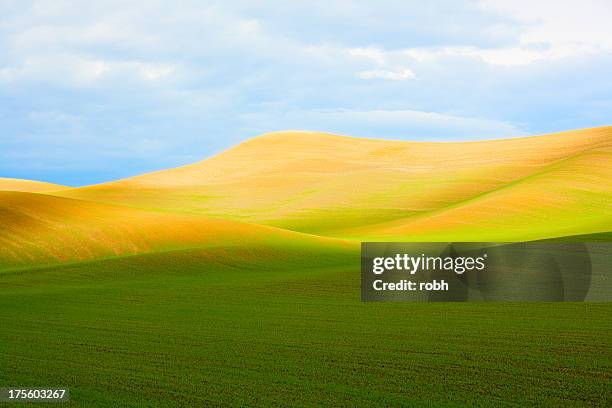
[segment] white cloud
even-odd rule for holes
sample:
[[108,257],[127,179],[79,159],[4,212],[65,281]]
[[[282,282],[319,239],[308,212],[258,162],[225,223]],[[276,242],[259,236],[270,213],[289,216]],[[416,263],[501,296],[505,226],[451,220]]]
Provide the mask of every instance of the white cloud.
[[576,55],[575,50],[558,48],[554,49],[537,49],[521,47],[513,47],[490,49],[484,49],[473,47],[441,47],[443,48],[425,49],[420,49],[416,48],[403,50],[399,53],[421,62],[426,62],[448,57],[455,58],[465,58],[478,59],[487,64],[505,66],[515,66],[528,65],[535,62],[543,60],[558,59]]
[[348,55],[355,57],[361,57],[367,59],[376,63],[380,65],[384,64],[386,60],[385,56],[385,52],[380,49],[373,47],[359,47],[355,48],[348,48]]
[[416,78],[415,74],[408,68],[404,68],[396,70],[373,70],[363,71],[356,73],[357,77],[364,79],[381,79],[397,81],[411,80]]
[[0,69],[0,81],[7,83],[22,81],[48,82],[72,86],[91,85],[106,78],[113,77],[119,82],[123,80],[137,80],[149,82],[160,80],[173,74],[176,70],[176,65],[168,63],[150,63],[142,61],[124,60],[116,61],[69,54],[53,54],[49,55],[35,55],[29,56],[22,62],[12,66]]
[[143,78],[149,81],[155,81],[162,78],[172,74],[175,70],[175,66],[168,64],[141,64],[138,68]]
[[514,53],[516,60],[526,63],[538,60],[572,57],[588,54],[608,53],[612,52],[612,3],[608,0],[541,0],[537,1],[523,0],[481,0],[481,7],[485,10],[494,12],[511,17],[523,23],[524,28],[520,34],[518,47],[508,50],[507,55]]
[[[483,0],[479,3],[482,9],[516,20],[521,27],[514,44],[494,47],[484,47],[465,45],[425,47],[410,47],[399,50],[401,54],[421,62],[425,62],[447,57],[462,58],[475,58],[492,65],[509,66],[520,66],[545,61],[551,61],[567,58],[575,58],[583,56],[612,53],[612,2],[608,0],[542,0],[538,1],[504,0]],[[381,62],[388,60],[389,56],[381,50],[369,50],[369,54],[376,55]]]
[[[124,176],[143,171],[142,162],[153,168],[183,163],[169,161],[169,157],[204,156],[263,131],[302,128],[373,137],[406,137],[427,139],[496,137],[590,126],[609,122],[612,88],[612,24],[611,1],[530,1],[520,0],[478,1],[430,0],[425,7],[419,0],[365,0],[290,2],[279,0],[246,1],[145,1],[101,0],[84,4],[75,0],[3,1],[0,22],[0,113],[0,152],[10,157],[27,150],[39,151],[46,164],[61,167],[77,157],[88,166],[97,161],[103,169],[122,151],[127,161],[113,167]],[[143,152],[139,164],[127,159],[130,145]],[[64,152],[62,157],[47,152],[49,146]],[[0,159],[0,174],[10,163]]]

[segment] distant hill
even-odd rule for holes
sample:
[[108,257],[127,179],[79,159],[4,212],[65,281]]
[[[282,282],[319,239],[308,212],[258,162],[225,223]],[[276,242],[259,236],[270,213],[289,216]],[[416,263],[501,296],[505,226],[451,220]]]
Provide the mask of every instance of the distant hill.
[[612,231],[612,127],[601,127],[540,136],[488,141],[443,143],[376,140],[300,131],[275,132],[253,138],[209,159],[183,167],[155,172],[109,183],[61,191],[54,194],[63,196],[148,209],[205,215],[274,226],[296,231],[364,240],[521,240]]
[[45,192],[56,191],[69,188],[65,186],[51,183],[36,181],[19,179],[9,178],[0,178],[0,191],[9,191],[32,192]]

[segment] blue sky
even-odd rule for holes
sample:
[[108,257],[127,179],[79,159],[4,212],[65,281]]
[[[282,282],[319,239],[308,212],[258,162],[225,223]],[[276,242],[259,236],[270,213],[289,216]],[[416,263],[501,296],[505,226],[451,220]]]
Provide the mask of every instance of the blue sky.
[[612,3],[608,1],[519,0],[479,1],[237,1],[93,1],[0,1],[0,177],[30,178],[72,185],[95,183],[198,161],[259,133],[284,129],[310,129],[359,136],[414,140],[471,140],[525,135],[612,124]]

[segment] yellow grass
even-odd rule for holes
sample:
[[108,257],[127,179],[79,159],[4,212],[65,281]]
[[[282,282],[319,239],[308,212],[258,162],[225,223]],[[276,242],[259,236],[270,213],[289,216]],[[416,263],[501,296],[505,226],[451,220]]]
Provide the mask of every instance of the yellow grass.
[[0,191],[9,191],[32,192],[46,192],[57,191],[69,188],[69,187],[51,183],[36,181],[20,179],[8,178],[0,178]]
[[277,226],[298,231],[360,239],[523,239],[602,231],[612,229],[612,126],[533,137],[477,142],[439,143],[392,141],[354,138],[314,132],[276,132],[254,138],[207,160],[179,168],[161,171],[114,182],[59,192],[64,196],[173,212],[194,213]]
[[346,243],[336,240],[311,236],[264,226],[254,225],[233,221],[217,220],[195,215],[162,213],[45,195],[19,192],[0,192],[0,269],[46,263],[67,262],[185,248],[210,246],[225,248],[234,246],[244,248],[287,243],[304,246],[325,245],[348,247]]

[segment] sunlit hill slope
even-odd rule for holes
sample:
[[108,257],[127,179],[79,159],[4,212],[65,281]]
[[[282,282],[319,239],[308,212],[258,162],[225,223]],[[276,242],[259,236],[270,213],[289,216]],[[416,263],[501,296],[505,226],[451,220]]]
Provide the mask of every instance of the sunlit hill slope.
[[99,185],[60,191],[54,194],[75,198],[171,212],[199,214],[275,226],[291,230],[358,239],[429,240],[524,240],[609,231],[612,225],[612,126],[531,137],[477,142],[442,143],[391,141],[356,138],[312,132],[275,132],[254,138],[209,159],[190,165]]
[[36,265],[70,262],[192,248],[210,248],[227,263],[240,254],[243,259],[260,260],[276,250],[275,257],[281,257],[291,253],[296,248],[315,250],[322,248],[343,251],[355,246],[335,239],[312,236],[274,228],[233,221],[213,219],[198,215],[162,213],[39,194],[0,191],[0,269],[15,268]]
[[[537,302],[436,302],[452,298],[426,295],[431,302],[360,302],[360,240],[410,241],[523,240],[558,237],[571,241],[612,240],[612,201],[612,128],[606,127],[536,137],[465,143],[431,143],[372,140],[308,132],[280,132],[259,136],[200,163],[79,189],[3,178],[0,187],[0,384],[70,388],[70,405],[77,406],[485,406],[610,406],[612,303],[596,301],[609,298],[608,258],[594,256],[582,276],[571,277],[560,257],[530,258],[525,270],[495,269],[473,281],[466,273],[467,294],[451,300],[470,300],[493,280],[530,300],[544,282],[551,282]],[[555,302],[581,292],[590,283],[584,302]],[[531,272],[540,265],[556,271],[536,275]]]
[[[216,248],[219,253],[228,249],[276,248],[278,253],[298,248],[327,248],[333,251],[356,250],[359,240],[434,241],[516,241],[612,232],[612,127],[603,127],[535,137],[464,143],[433,143],[372,140],[310,132],[277,132],[256,137],[209,159],[190,165],[80,189],[23,180],[0,179],[0,269],[63,262],[69,262],[189,248]],[[253,249],[252,259],[263,256]]]
[[0,177],[0,191],[10,191],[33,192],[45,192],[58,191],[64,189],[68,189],[69,187],[64,186],[56,184],[37,181],[25,180],[21,179],[3,178]]

